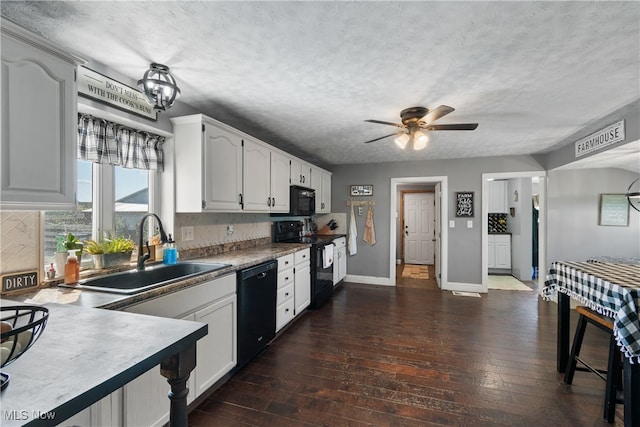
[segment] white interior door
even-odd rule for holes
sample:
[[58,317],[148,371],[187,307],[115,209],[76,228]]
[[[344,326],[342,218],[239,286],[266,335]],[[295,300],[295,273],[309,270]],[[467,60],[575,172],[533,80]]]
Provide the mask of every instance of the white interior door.
[[404,195],[404,221],[405,245],[404,249],[405,259],[405,263],[412,264],[434,264],[435,250],[435,211],[434,206],[435,200],[434,193],[410,193]]
[[439,181],[435,186],[435,197],[434,204],[435,216],[434,214],[435,222],[435,247],[434,249],[435,257],[434,261],[435,265],[435,277],[438,287],[441,287],[440,277],[441,261],[441,252],[440,254],[441,244],[440,240],[441,238],[441,184]]

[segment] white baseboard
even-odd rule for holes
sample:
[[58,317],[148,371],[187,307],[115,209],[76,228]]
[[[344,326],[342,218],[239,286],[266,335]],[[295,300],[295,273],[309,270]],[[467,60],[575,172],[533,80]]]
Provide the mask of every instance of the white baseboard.
[[376,285],[393,286],[388,277],[361,276],[363,275],[350,275],[348,273],[345,279],[346,282],[368,284]]

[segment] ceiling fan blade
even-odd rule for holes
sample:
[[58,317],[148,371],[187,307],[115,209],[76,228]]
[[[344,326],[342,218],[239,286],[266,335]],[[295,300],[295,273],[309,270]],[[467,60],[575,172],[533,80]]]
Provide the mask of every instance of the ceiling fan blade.
[[366,122],[381,124],[395,126],[400,128],[404,128],[406,127],[402,124],[395,123],[383,121],[375,120],[363,120]]
[[441,105],[436,108],[432,110],[420,120],[423,121],[428,125],[440,118],[456,110],[451,107],[445,105]]
[[452,124],[430,125],[421,128],[431,131],[457,130],[475,130],[479,124],[476,123],[468,123],[464,124]]
[[365,143],[369,143],[380,140],[386,138],[396,135],[398,135],[403,133],[405,132],[397,132],[384,136],[374,139],[367,141],[363,142]]

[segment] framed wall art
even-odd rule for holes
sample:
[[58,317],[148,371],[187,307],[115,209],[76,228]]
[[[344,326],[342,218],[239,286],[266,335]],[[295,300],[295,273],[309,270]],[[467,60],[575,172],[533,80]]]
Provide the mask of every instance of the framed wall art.
[[629,222],[629,205],[624,194],[600,194],[599,213],[599,225],[604,226],[628,226]]
[[353,196],[373,196],[373,185],[351,185],[350,188],[350,195]]
[[474,217],[474,192],[466,191],[468,192],[456,192],[456,217]]

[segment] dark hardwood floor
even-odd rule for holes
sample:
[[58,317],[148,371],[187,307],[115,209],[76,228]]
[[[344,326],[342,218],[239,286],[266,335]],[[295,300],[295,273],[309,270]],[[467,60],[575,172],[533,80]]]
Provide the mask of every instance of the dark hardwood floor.
[[[396,288],[347,283],[336,293],[331,301],[316,311],[308,311],[260,355],[218,389],[189,415],[189,426],[289,426],[312,425],[337,426],[415,426],[436,425],[481,426],[611,426],[601,419],[605,383],[592,374],[578,371],[572,386],[566,386],[555,369],[556,305],[540,300],[538,292],[492,291],[480,298],[456,296],[438,289],[434,279],[410,283],[400,280]],[[607,335],[593,327],[587,330],[582,355],[606,367]],[[619,404],[615,425],[623,426],[622,408]]]

